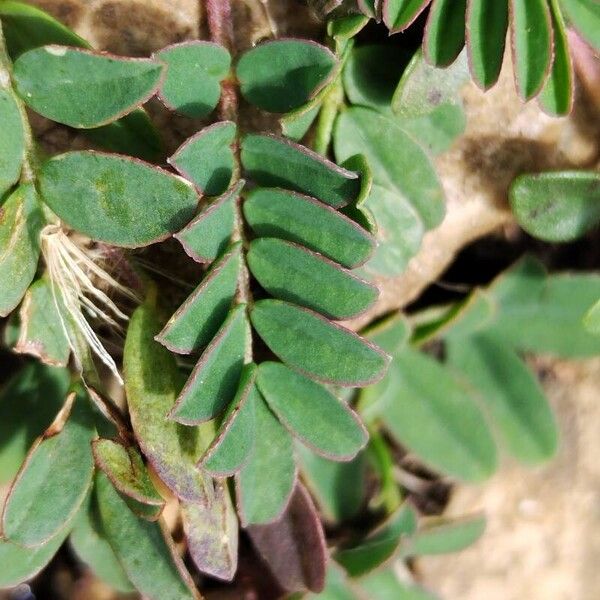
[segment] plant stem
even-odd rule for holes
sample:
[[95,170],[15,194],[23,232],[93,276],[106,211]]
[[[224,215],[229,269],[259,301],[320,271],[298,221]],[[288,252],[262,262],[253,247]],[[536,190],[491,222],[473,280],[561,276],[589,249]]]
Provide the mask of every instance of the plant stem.
[[369,435],[368,454],[376,471],[379,474],[381,485],[379,496],[379,501],[389,515],[393,513],[398,507],[403,499],[393,474],[394,461],[387,445],[385,441],[381,435],[373,426],[368,427]]
[[335,120],[344,100],[344,94],[340,76],[337,77],[323,100],[316,127],[314,146],[314,150],[321,155],[326,156],[331,142]]

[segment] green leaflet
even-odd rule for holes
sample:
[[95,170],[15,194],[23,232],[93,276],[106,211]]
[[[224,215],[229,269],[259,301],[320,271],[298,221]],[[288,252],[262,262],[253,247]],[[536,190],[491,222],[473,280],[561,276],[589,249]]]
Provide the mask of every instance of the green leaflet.
[[245,305],[241,304],[231,309],[225,321],[203,353],[169,414],[169,418],[183,424],[191,425],[210,420],[222,411],[234,397],[242,370],[249,334]]
[[118,442],[108,439],[99,439],[92,442],[92,450],[96,466],[105,473],[115,488],[121,493],[142,503],[157,506],[163,505],[164,501],[154,486],[141,456],[135,447],[131,446],[127,447]]
[[357,277],[333,262],[296,244],[274,238],[261,238],[251,242],[247,257],[248,265],[252,274],[264,289],[272,296],[302,305],[339,320],[351,318],[363,312],[376,301],[379,293],[377,287]]
[[392,566],[388,568],[375,571],[360,579],[357,586],[359,591],[363,591],[370,600],[440,600],[437,596],[418,586],[400,581]]
[[[309,594],[305,596],[311,600],[359,600],[349,586],[347,581],[348,577],[341,567],[337,566],[335,562],[330,561],[327,567],[324,590],[317,594]],[[352,590],[355,589],[353,585]]]
[[367,537],[349,548],[341,549],[334,554],[335,560],[353,577],[363,575],[374,569],[390,558],[396,551],[400,545],[403,537],[412,535],[416,529],[416,513],[410,504],[405,503],[381,525]]
[[178,309],[155,339],[173,352],[184,354],[188,354],[196,349],[204,347],[211,341],[225,320],[232,304],[237,288],[242,266],[241,249],[241,242],[230,247],[229,251],[220,259],[214,263],[200,284]]
[[231,581],[235,574],[237,568],[238,552],[238,522],[235,509],[232,503],[226,482],[222,481],[216,483],[214,498],[210,504],[198,504],[182,503],[182,517],[184,530],[190,554],[194,563],[200,572],[222,580]]
[[[233,176],[235,165],[233,146],[235,141],[236,131],[236,124],[230,121],[224,121],[210,125],[188,139],[168,160],[177,170],[183,176],[193,182],[202,193],[208,195],[217,195],[225,193]],[[239,183],[231,189],[240,191]]]
[[40,546],[56,535],[70,523],[82,504],[92,484],[93,466],[90,443],[96,434],[87,396],[76,395],[73,391],[53,423],[31,448],[13,484],[5,503],[2,517],[3,535],[9,540],[26,547]]
[[63,46],[51,45],[27,51],[18,58],[14,64],[13,75],[17,92],[30,108],[51,120],[78,128],[91,128],[106,124],[123,116],[147,101],[157,90],[162,74],[161,64],[148,59],[121,58]]
[[596,51],[600,50],[600,7],[595,0],[560,0],[560,6],[570,24],[574,27],[577,31]]
[[546,0],[510,0],[511,41],[513,52],[513,59],[517,89],[522,99],[526,101],[532,98],[538,94],[547,78],[552,61],[553,36],[550,9]]
[[14,349],[16,352],[29,354],[37,357],[44,363],[55,366],[66,366],[70,353],[69,342],[62,325],[61,317],[57,309],[52,291],[51,283],[47,277],[43,277],[30,286],[24,297],[19,313],[20,319],[20,325],[19,336]]
[[422,220],[415,209],[407,199],[379,185],[374,184],[366,204],[375,217],[377,224],[377,231],[375,235],[377,242],[373,256],[364,266],[365,272],[369,274],[393,276],[403,273],[409,261],[419,250],[425,230]]
[[382,11],[383,21],[392,33],[400,32],[409,27],[413,22],[425,8],[431,0],[383,0],[382,5]]
[[326,521],[334,523],[348,520],[355,516],[363,505],[366,493],[366,453],[361,453],[349,462],[335,462],[319,456],[301,444],[296,445],[296,455],[303,481],[315,499]]
[[268,524],[250,525],[247,529],[249,537],[259,554],[269,567],[270,571],[284,590],[292,591],[309,590],[317,592],[324,588],[327,556],[324,532],[317,512],[308,493],[298,481],[288,504],[283,513],[276,521]]
[[394,121],[369,109],[356,107],[347,110],[340,115],[335,134],[335,151],[339,160],[344,160],[352,154],[357,146],[365,154],[373,172],[374,183],[383,187],[398,196],[406,198],[414,208],[428,230],[439,225],[444,215],[444,193],[431,161],[420,146]]
[[279,300],[262,300],[256,302],[250,313],[252,324],[262,339],[277,356],[290,366],[322,381],[351,387],[367,385],[380,379],[386,370],[389,358],[386,354],[354,333],[336,324],[313,312]]
[[107,540],[101,525],[98,510],[96,495],[92,494],[87,502],[82,508],[76,517],[69,541],[77,557],[88,566],[97,577],[110,586],[118,591],[126,593],[135,591],[118,559]]
[[0,196],[4,195],[19,179],[22,163],[25,156],[25,133],[20,110],[11,89],[0,86],[0,121],[2,125],[0,136]]
[[495,84],[498,79],[501,70],[504,54],[509,15],[509,3],[505,0],[468,0],[466,27],[467,47],[471,74],[475,83],[481,88],[485,90]]
[[239,471],[244,465],[253,451],[256,437],[256,425],[255,404],[262,401],[255,386],[256,372],[256,365],[252,363],[245,366],[242,372],[237,392],[214,439],[198,465],[215,477],[229,476]]
[[469,80],[469,73],[466,52],[462,52],[454,63],[449,67],[443,70],[432,66],[425,61],[422,51],[417,51],[404,72],[392,99],[392,108],[394,113],[405,119],[412,119],[429,115],[435,110],[447,105],[454,106],[462,106],[460,91]]
[[56,553],[68,535],[70,528],[66,527],[47,542],[34,548],[26,548],[4,539],[0,539],[0,563],[2,567],[0,571],[0,589],[11,588],[32,578],[45,567]]
[[291,496],[296,479],[296,467],[293,452],[292,438],[270,411],[262,398],[258,397],[255,403],[256,424],[255,447],[248,461],[235,477],[238,514],[243,525],[266,523],[276,520],[284,510]]
[[44,432],[51,423],[63,404],[67,393],[70,380],[69,372],[65,369],[49,367],[36,362],[30,362],[17,372],[2,388],[0,395],[0,483],[5,483],[13,479],[34,440]]
[[347,40],[354,37],[368,24],[370,18],[365,15],[351,13],[346,15],[345,15],[329,20],[327,24],[327,31],[328,35],[336,40],[336,42]]
[[356,414],[347,406],[321,385],[291,370],[281,363],[271,362],[264,362],[259,365],[257,383],[260,391],[271,409],[291,433],[317,453],[335,460],[350,460],[364,447],[368,439],[368,434]]
[[[570,113],[574,99],[574,92],[573,71],[565,23],[557,0],[550,0],[554,37],[554,54],[552,68],[539,98],[540,105],[544,111],[553,116],[561,116]],[[600,17],[598,22],[600,26]]]
[[6,316],[18,305],[35,275],[40,251],[40,232],[43,226],[43,217],[35,189],[33,184],[23,184],[18,187],[0,207],[0,280],[3,284],[0,288],[0,316]]
[[483,416],[476,402],[449,372],[434,359],[413,350],[406,349],[396,357],[389,369],[396,374],[397,385],[393,401],[388,404],[381,417],[386,427],[395,438],[435,469],[465,481],[480,481],[491,475],[496,467],[496,450],[493,439]]
[[465,17],[467,0],[433,0],[430,10],[427,23],[423,47],[424,53],[430,63],[439,67],[447,66],[455,60],[463,48],[465,41]]
[[582,320],[589,308],[600,296],[600,277],[594,274],[565,274],[545,277],[542,267],[532,259],[527,259],[517,264],[511,271],[499,277],[489,290],[498,303],[497,317],[488,330],[516,349],[528,352],[575,358],[593,356],[600,352],[600,338],[591,334],[582,325]]
[[335,55],[327,48],[311,41],[291,39],[283,39],[263,43],[244,53],[237,64],[236,74],[240,83],[242,95],[251,103],[266,111],[282,113],[298,108],[309,100],[331,80],[337,61]]
[[483,334],[467,339],[462,339],[446,344],[447,360],[451,366],[456,367],[475,388],[479,396],[492,415],[494,423],[502,438],[503,444],[510,453],[523,462],[533,464],[549,459],[557,451],[558,435],[556,423],[543,391],[536,378],[513,350],[492,336]]
[[215,260],[228,246],[233,234],[236,217],[236,208],[240,194],[245,182],[242,179],[221,196],[215,200],[207,207],[191,222],[174,236],[182,245],[185,251],[193,260],[203,263]]
[[109,542],[130,580],[141,594],[150,600],[199,600],[200,597],[195,588],[191,578],[175,549],[167,531],[163,528],[162,524],[150,523],[134,515],[106,477],[99,473],[96,482],[96,491],[100,515],[101,525]]
[[161,169],[131,158],[89,151],[75,151],[57,156],[46,162],[40,174],[40,188],[43,199],[61,219],[78,231],[96,240],[123,247],[136,247],[148,245],[163,240],[179,229],[193,217],[199,198],[190,183]]
[[563,172],[549,172],[531,175],[522,175],[515,180],[510,189],[511,207],[519,223],[528,233],[540,239],[553,242],[566,242],[574,240],[582,236],[600,223],[600,173],[593,171],[565,171]]
[[241,161],[249,176],[258,185],[268,187],[282,187],[310,195],[336,208],[346,205],[358,197],[360,190],[360,181],[357,174],[342,168],[304,147],[287,140],[268,135],[246,135],[242,142]]
[[441,554],[457,552],[470,546],[482,536],[486,526],[486,518],[481,515],[473,516],[446,522],[442,521],[425,527],[416,532],[410,539],[402,552],[403,556],[416,556]]
[[7,47],[10,57],[14,60],[22,53],[32,49],[49,44],[59,44],[87,48],[91,47],[87,42],[44,11],[28,4],[7,0],[3,0],[0,4],[0,15]]
[[353,221],[326,205],[312,198],[282,189],[259,188],[251,191],[243,205],[244,217],[258,237],[276,237],[300,244],[333,260],[348,268],[356,267],[364,263],[373,252],[375,241],[367,232]]
[[391,275],[402,272],[408,261],[416,252],[420,244],[424,229],[431,229],[440,223],[445,212],[443,191],[431,160],[420,145],[407,134],[399,121],[366,108],[354,107],[343,112],[337,120],[334,139],[336,156],[340,160],[347,158],[358,146],[366,157],[373,172],[374,185],[365,205],[373,212],[380,227],[377,234],[379,246],[372,261],[368,266],[369,270]]
[[169,46],[153,54],[153,58],[166,64],[167,68],[165,77],[160,87],[159,96],[167,107],[189,117],[203,117],[209,115],[215,108],[221,95],[221,82],[228,74],[231,62],[231,58],[227,50],[220,45],[204,41],[187,41]]
[[133,314],[128,328],[124,351],[124,374],[127,402],[133,430],[140,448],[160,478],[173,492],[180,499],[191,502],[202,502],[207,500],[206,484],[195,465],[205,447],[199,431],[186,428],[166,418],[168,412],[172,407],[178,394],[180,378],[174,358],[170,353],[153,339],[160,329],[160,324],[152,306],[148,303],[139,307]]

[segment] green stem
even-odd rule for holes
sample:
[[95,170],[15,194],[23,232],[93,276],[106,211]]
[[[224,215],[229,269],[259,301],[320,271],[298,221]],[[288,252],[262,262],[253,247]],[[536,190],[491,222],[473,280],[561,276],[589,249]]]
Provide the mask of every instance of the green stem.
[[371,426],[368,426],[369,436],[368,455],[372,463],[380,478],[381,486],[379,497],[379,501],[388,514],[392,514],[398,507],[402,500],[402,496],[393,476],[394,460],[385,441],[379,432]]
[[323,100],[316,127],[315,133],[314,150],[321,155],[326,156],[330,146],[333,133],[334,124],[338,113],[344,102],[344,95],[341,77],[338,76],[332,84],[329,90]]

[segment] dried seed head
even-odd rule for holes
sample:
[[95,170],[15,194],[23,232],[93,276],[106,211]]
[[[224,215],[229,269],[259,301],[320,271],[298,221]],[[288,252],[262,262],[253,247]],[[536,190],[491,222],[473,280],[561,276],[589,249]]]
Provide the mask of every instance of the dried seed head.
[[111,371],[120,383],[123,382],[115,363],[84,315],[84,311],[91,317],[100,321],[115,329],[121,329],[121,322],[129,320],[127,316],[100,287],[113,290],[137,302],[140,300],[132,290],[122,285],[98,264],[100,255],[93,250],[77,245],[64,231],[60,225],[50,224],[43,229],[41,235],[42,252],[47,266],[54,302],[71,349],[80,366],[82,361],[74,334],[73,327],[80,332],[92,351]]

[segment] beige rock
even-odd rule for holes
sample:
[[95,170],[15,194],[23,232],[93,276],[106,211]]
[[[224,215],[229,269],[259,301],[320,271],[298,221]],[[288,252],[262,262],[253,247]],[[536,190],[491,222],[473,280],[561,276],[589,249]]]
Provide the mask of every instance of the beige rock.
[[506,461],[495,477],[481,486],[457,486],[446,514],[456,516],[482,510],[487,514],[488,526],[484,536],[473,546],[459,554],[424,558],[419,561],[418,568],[423,581],[428,587],[437,591],[444,600],[596,600],[600,595],[600,465],[598,460],[600,423],[600,358],[581,362],[537,361],[544,371],[543,385],[557,416],[561,433],[561,447],[555,460],[542,467],[532,469]]

